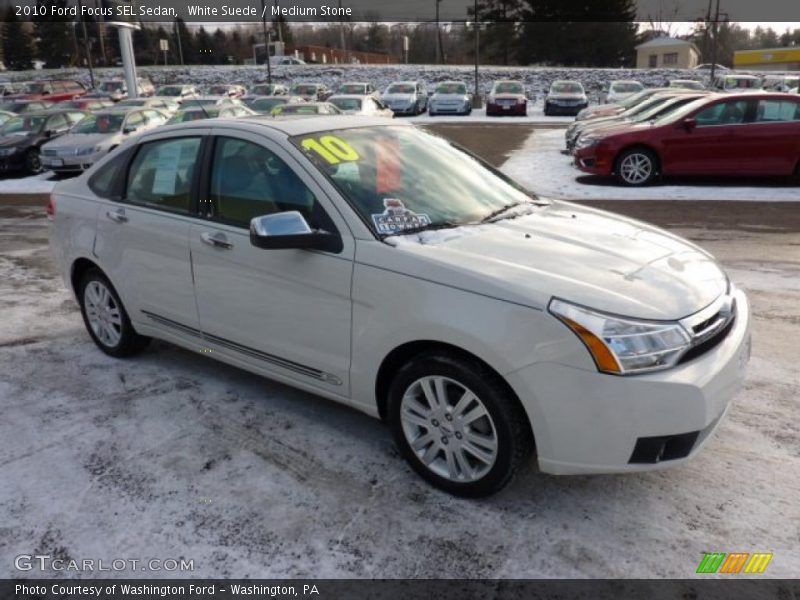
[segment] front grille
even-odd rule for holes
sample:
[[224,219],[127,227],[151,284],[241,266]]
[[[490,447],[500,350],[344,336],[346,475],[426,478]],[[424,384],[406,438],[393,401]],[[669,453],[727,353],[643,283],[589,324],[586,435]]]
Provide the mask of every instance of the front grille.
[[692,360],[701,356],[721,343],[725,339],[732,329],[735,323],[735,317],[729,321],[727,325],[710,337],[689,349],[681,358],[677,364],[682,364]]
[[45,148],[41,150],[41,154],[44,156],[49,156],[53,157],[54,156],[58,156],[58,150],[55,149]]

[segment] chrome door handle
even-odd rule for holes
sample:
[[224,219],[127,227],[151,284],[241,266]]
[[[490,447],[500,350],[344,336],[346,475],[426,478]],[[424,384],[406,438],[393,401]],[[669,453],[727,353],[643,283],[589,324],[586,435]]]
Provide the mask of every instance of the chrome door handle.
[[123,223],[128,221],[128,217],[125,215],[125,211],[122,207],[113,211],[107,211],[106,216],[113,221],[119,223]]
[[203,242],[213,247],[220,249],[233,249],[233,243],[229,242],[224,234],[220,232],[215,233],[203,232],[200,237]]

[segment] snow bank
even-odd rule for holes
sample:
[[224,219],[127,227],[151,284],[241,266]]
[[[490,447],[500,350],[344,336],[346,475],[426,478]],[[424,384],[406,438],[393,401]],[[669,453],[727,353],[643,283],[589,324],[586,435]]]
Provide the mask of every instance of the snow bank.
[[0,194],[46,194],[50,193],[57,182],[49,179],[54,174],[51,172],[46,172],[41,174],[33,176],[16,179],[0,179]]

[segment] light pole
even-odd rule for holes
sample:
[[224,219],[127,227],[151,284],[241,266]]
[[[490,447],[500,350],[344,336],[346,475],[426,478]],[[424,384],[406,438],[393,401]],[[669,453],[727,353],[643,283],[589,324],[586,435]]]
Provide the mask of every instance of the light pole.
[[268,83],[272,84],[271,62],[269,37],[270,38],[266,22],[266,13],[265,0],[261,0],[262,10],[262,22],[266,57],[267,71]]
[[85,19],[83,15],[82,0],[78,0],[78,9],[81,15],[80,20],[81,24],[88,69],[90,77],[91,88],[94,89],[95,85],[91,53],[91,49],[86,26]]
[[479,51],[480,47],[479,42],[479,34],[480,30],[478,10],[478,0],[474,0],[474,17],[475,39],[475,47],[474,51],[475,55],[474,92],[473,105],[475,107],[481,107],[481,101],[479,93]]
[[718,26],[720,11],[720,0],[716,0],[716,4],[715,15],[713,23],[712,55],[710,74],[712,88],[714,85],[717,58],[718,34]]

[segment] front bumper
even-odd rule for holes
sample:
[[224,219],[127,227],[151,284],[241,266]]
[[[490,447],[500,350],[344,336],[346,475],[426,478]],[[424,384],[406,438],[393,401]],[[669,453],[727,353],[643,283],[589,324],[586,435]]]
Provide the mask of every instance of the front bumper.
[[573,147],[570,151],[573,153],[573,165],[583,172],[595,175],[609,175],[613,174],[613,161],[612,157],[604,152],[598,150],[598,146],[578,149]]
[[11,155],[0,157],[0,173],[5,172],[14,172],[22,170],[25,168],[25,152],[17,152]]
[[525,116],[527,113],[527,103],[518,103],[513,104],[487,103],[486,110],[486,115],[502,115]]
[[540,470],[554,474],[611,473],[656,469],[683,464],[697,454],[723,419],[732,398],[742,385],[746,364],[749,358],[751,316],[747,297],[740,291],[736,291],[737,315],[731,330],[719,344],[698,358],[664,371],[632,376],[614,376],[553,363],[538,363],[505,376],[521,400],[533,426]]
[[50,156],[44,155],[41,157],[42,165],[45,170],[51,170],[57,172],[67,172],[78,173],[88,169],[104,155],[104,152],[97,152],[87,155],[66,155]]
[[557,104],[553,102],[546,102],[545,106],[549,114],[555,114],[571,116],[576,116],[582,110],[589,106],[585,103],[574,105]]

